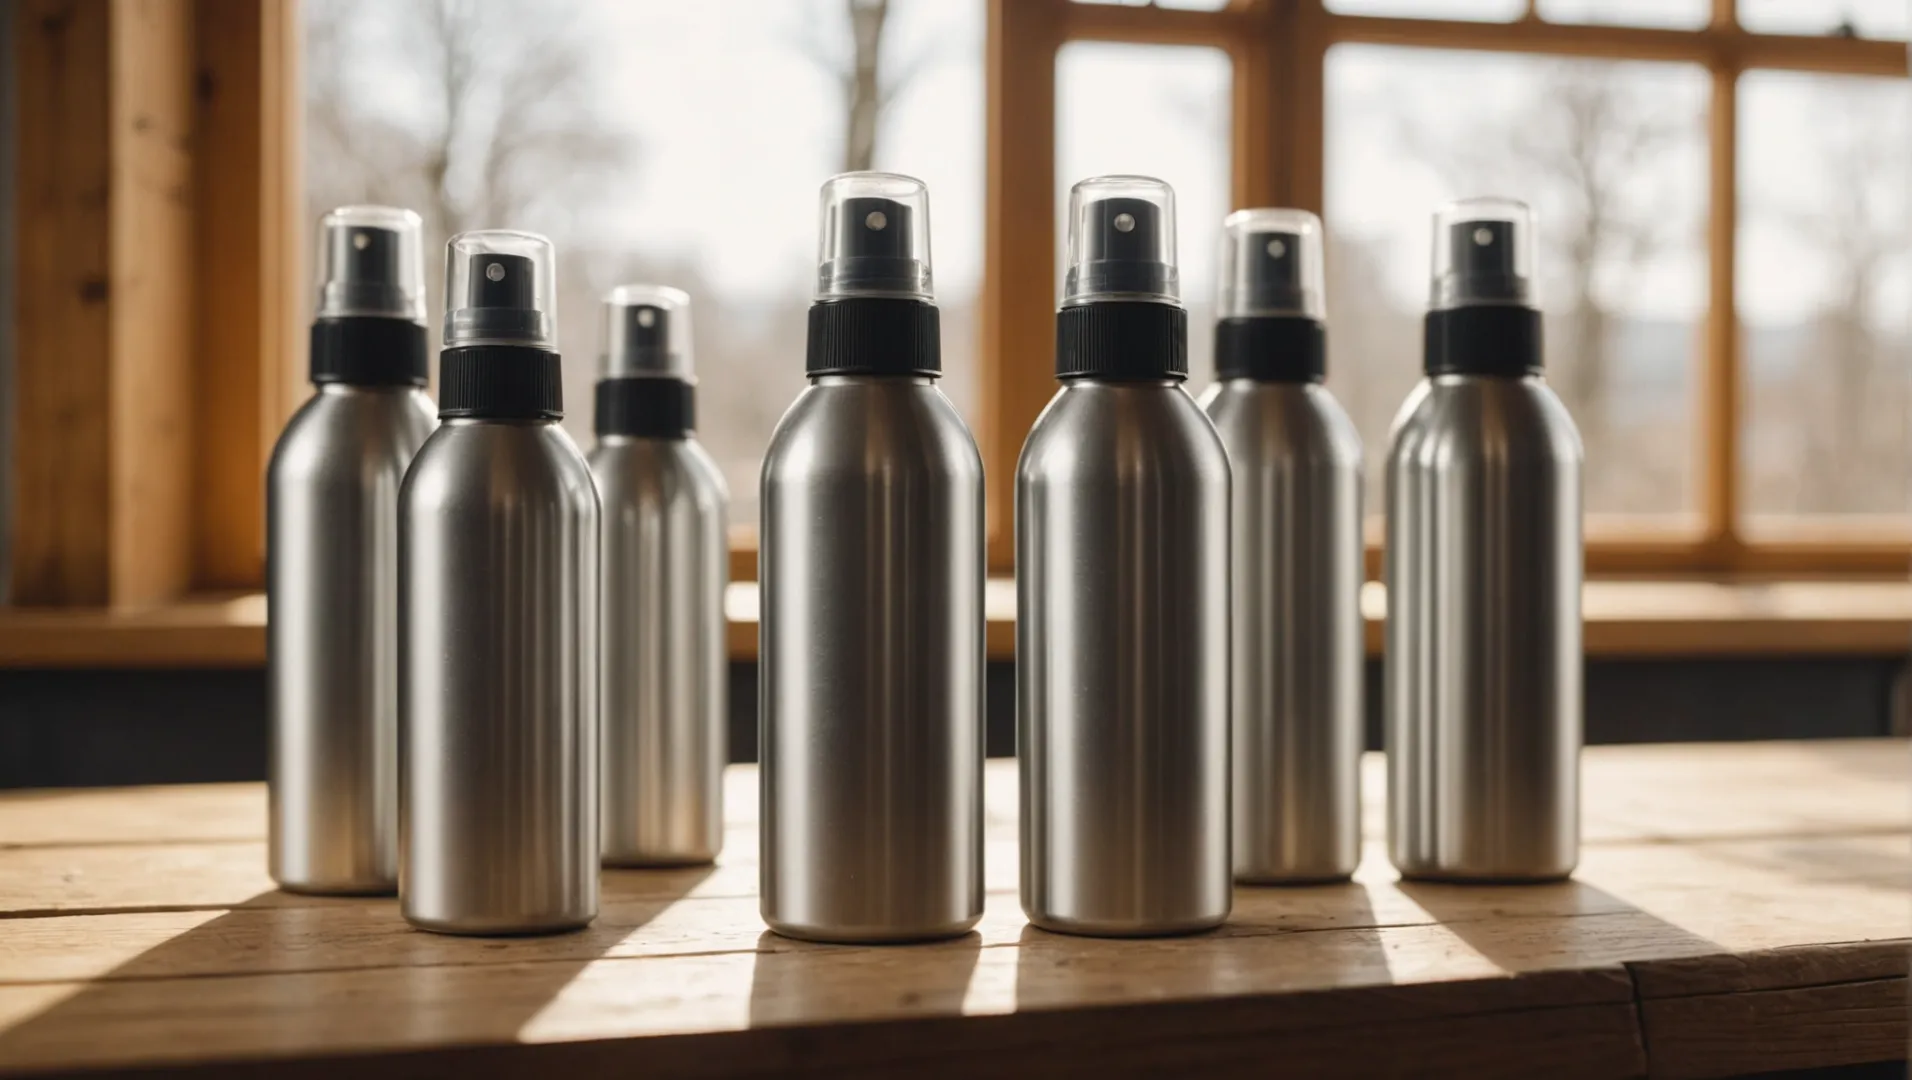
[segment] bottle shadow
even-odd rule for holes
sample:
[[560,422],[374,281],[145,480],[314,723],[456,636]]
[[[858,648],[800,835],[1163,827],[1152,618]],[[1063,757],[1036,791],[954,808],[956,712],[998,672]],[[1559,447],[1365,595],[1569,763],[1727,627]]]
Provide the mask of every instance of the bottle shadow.
[[40,982],[77,984],[77,989],[0,1029],[0,1071],[55,1065],[100,1068],[207,1056],[324,1055],[370,1046],[401,1047],[451,1041],[510,1041],[594,961],[608,955],[643,955],[642,931],[715,873],[710,866],[662,871],[605,871],[599,919],[580,931],[546,936],[463,938],[414,929],[401,918],[396,898],[296,897],[274,890],[219,913],[134,911],[12,920],[8,953]]
[[1609,967],[1630,962],[1724,952],[1718,943],[1657,916],[1599,887],[1574,879],[1545,883],[1484,885],[1403,880],[1395,887],[1446,930],[1509,976],[1552,970]]
[[887,945],[834,945],[797,941],[766,930],[759,935],[750,989],[749,1024],[751,1028],[798,1026],[827,1020],[832,1023],[961,1014],[982,952],[982,936],[974,931],[944,942]]

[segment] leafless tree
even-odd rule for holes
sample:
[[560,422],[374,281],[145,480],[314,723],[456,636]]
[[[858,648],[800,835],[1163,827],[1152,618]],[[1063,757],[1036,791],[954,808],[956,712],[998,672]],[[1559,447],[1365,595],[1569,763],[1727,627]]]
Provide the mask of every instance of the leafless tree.
[[1904,103],[1882,110],[1878,101],[1846,94],[1843,87],[1822,87],[1817,92],[1814,153],[1834,180],[1810,204],[1776,207],[1802,250],[1823,252],[1830,262],[1830,300],[1821,312],[1781,404],[1801,433],[1803,442],[1791,510],[1802,513],[1896,512],[1905,509],[1907,377],[1903,341],[1882,329],[1878,298],[1891,261],[1902,256],[1912,238],[1903,204],[1907,162]]
[[[1615,64],[1555,63],[1542,76],[1531,99],[1505,127],[1440,144],[1432,143],[1408,117],[1401,124],[1403,142],[1462,189],[1482,194],[1541,191],[1550,197],[1540,236],[1548,276],[1545,286],[1551,312],[1548,340],[1550,378],[1573,413],[1589,452],[1589,503],[1630,510],[1653,509],[1677,499],[1684,454],[1642,452],[1634,441],[1621,448],[1613,414],[1616,333],[1622,320],[1600,288],[1602,273],[1626,280],[1662,249],[1682,239],[1681,226],[1692,224],[1639,196],[1654,174],[1654,160],[1691,136],[1696,118],[1671,95],[1625,78]],[[1624,452],[1626,469],[1611,467]]]
[[819,11],[804,22],[805,32],[794,40],[794,44],[839,85],[844,111],[843,171],[859,171],[874,168],[883,117],[913,78],[939,60],[942,43],[930,41],[898,61],[889,42],[893,12],[892,0],[841,0],[844,19],[841,23]]
[[442,287],[442,265],[435,255],[450,236],[474,228],[515,227],[544,232],[557,243],[559,340],[574,352],[566,366],[566,399],[589,402],[597,294],[603,286],[588,273],[592,253],[577,220],[600,209],[607,177],[630,166],[636,148],[629,134],[600,116],[594,102],[600,81],[585,26],[528,0],[312,0],[306,5],[308,153],[308,199],[313,216],[341,202],[368,201],[411,207],[424,219],[428,287],[434,297]]

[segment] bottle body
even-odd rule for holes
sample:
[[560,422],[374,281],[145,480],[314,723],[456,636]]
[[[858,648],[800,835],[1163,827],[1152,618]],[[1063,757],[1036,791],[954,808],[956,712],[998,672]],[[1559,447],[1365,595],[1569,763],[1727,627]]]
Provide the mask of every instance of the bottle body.
[[1229,465],[1215,429],[1177,381],[1067,381],[1032,429],[1021,456],[1016,482],[1018,747],[1021,779],[1021,893],[1025,914],[1038,927],[1072,933],[1142,935],[1197,931],[1223,922],[1231,905],[1229,818]]
[[1387,599],[1385,718],[1389,784],[1389,842],[1392,861],[1408,877],[1469,880],[1545,880],[1571,874],[1578,849],[1578,760],[1582,737],[1581,580],[1581,443],[1566,409],[1541,378],[1446,374],[1423,380],[1396,419],[1387,464]]
[[398,706],[397,521],[400,483],[414,455],[437,425],[432,405],[423,391],[407,386],[361,387],[325,382],[289,422],[274,451],[268,474],[268,546],[269,870],[283,889],[320,893],[389,893],[396,887],[398,855]]
[[559,425],[547,420],[483,421],[448,420],[419,452],[402,491],[400,537],[402,800],[401,908],[408,921],[427,929],[457,933],[531,933],[579,928],[596,915],[599,877],[598,670],[599,502],[587,464]]
[[1362,698],[1363,628],[1359,599],[1363,570],[1361,446],[1353,424],[1327,390],[1317,382],[1275,382],[1233,377],[1212,386],[1203,403],[1228,451],[1232,480],[1232,663],[1231,667],[1233,864],[1237,880],[1259,883],[1296,883],[1340,880],[1351,876],[1360,858],[1359,767],[1363,727]]
[[722,844],[722,774],[727,758],[725,586],[728,578],[727,493],[719,467],[695,439],[602,434],[589,457],[602,511],[601,689],[602,858],[607,865],[650,866],[701,864],[714,860]]
[[762,472],[761,591],[762,915],[772,930],[795,937],[837,941],[909,940],[958,935],[974,926],[982,912],[983,594],[984,575],[982,466],[974,441],[951,404],[929,378],[897,375],[820,376],[793,404],[773,435]]

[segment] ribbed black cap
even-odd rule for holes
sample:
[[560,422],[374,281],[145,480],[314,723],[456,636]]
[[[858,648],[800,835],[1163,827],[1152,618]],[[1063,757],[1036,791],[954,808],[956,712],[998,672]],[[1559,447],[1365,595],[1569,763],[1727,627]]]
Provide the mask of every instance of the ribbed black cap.
[[428,348],[425,328],[406,319],[356,316],[316,320],[311,326],[309,368],[311,381],[316,384],[333,383],[362,386],[422,386],[428,383]]
[[810,308],[806,371],[811,376],[844,374],[940,376],[940,313],[935,305],[920,300],[882,297],[858,297],[818,302]]
[[667,377],[622,377],[599,381],[595,389],[595,433],[600,436],[627,436],[665,438],[685,438],[695,430],[695,395],[693,382]]
[[1429,311],[1424,322],[1424,363],[1426,375],[1470,374],[1518,377],[1543,370],[1541,312],[1529,307],[1508,305],[1476,305]]
[[1059,379],[1082,377],[1137,380],[1184,379],[1187,375],[1187,312],[1179,306],[1155,302],[1109,300],[1064,307],[1057,316],[1056,372]]
[[561,357],[556,352],[522,345],[478,345],[447,348],[441,352],[439,411],[440,418],[557,420],[563,417]]
[[1325,376],[1325,329],[1318,320],[1301,316],[1252,316],[1222,319],[1216,325],[1215,350],[1216,376],[1222,379],[1245,378],[1259,381],[1300,383],[1321,381]]

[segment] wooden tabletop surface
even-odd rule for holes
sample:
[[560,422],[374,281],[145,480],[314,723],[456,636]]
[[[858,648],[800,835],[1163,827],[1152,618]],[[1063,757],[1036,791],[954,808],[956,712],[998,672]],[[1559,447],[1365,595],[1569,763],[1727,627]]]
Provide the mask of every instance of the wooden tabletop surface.
[[539,1075],[1119,1076],[1325,1075],[1712,1076],[1904,1058],[1912,833],[1905,743],[1872,741],[1598,748],[1585,753],[1587,847],[1576,881],[1532,888],[1399,884],[1378,849],[1379,760],[1366,762],[1368,853],[1352,885],[1238,891],[1232,921],[1204,937],[1137,941],[1076,940],[1027,928],[1016,903],[1014,763],[991,761],[988,772],[988,910],[976,934],[937,946],[825,947],[769,936],[756,916],[755,770],[731,769],[727,851],[714,869],[606,873],[601,918],[586,932],[545,938],[459,939],[408,930],[392,901],[307,898],[276,892],[264,872],[264,795],[259,785],[0,793],[0,1074],[153,1065],[240,1076],[273,1059],[282,1075],[429,1075],[516,1070]]

